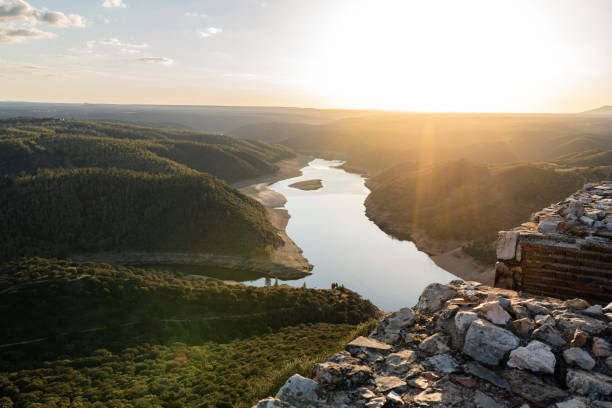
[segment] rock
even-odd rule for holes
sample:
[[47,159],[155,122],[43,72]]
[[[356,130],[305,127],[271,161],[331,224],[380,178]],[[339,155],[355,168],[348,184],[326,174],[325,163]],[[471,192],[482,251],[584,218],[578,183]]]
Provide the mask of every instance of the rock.
[[295,408],[294,406],[288,403],[282,401],[276,398],[270,397],[269,397],[260,401],[254,406],[251,408]]
[[481,362],[488,364],[494,365],[498,364],[501,359],[505,357],[506,353],[514,349],[519,346],[519,339],[509,331],[494,325],[482,319],[476,319],[470,326],[466,334],[465,342],[463,350],[464,353]]
[[391,390],[395,388],[401,387],[406,385],[406,382],[395,376],[376,376],[375,381],[376,386],[376,390],[383,393]]
[[395,343],[400,337],[400,331],[405,328],[411,327],[416,320],[417,316],[412,309],[406,307],[395,312],[384,318],[375,331],[373,336],[379,340],[390,343]]
[[612,355],[611,357],[607,357],[606,360],[606,364],[608,367],[608,368],[612,369]]
[[346,345],[345,348],[350,354],[354,356],[357,354],[365,352],[373,352],[381,354],[388,354],[393,348],[387,344],[381,342],[371,338],[360,336]]
[[520,337],[529,337],[533,331],[536,327],[535,322],[528,318],[522,318],[513,321],[512,323],[515,334]]
[[536,315],[534,318],[536,324],[540,326],[547,324],[554,326],[557,323],[551,315]]
[[519,232],[515,231],[500,231],[498,234],[498,238],[496,242],[496,251],[497,259],[504,260],[510,260],[515,258],[516,250],[519,234]]
[[411,368],[412,364],[416,359],[416,354],[414,351],[405,349],[399,352],[390,354],[385,358],[385,372],[389,374],[401,376],[405,375]]
[[589,339],[589,335],[585,332],[579,329],[575,329],[573,337],[570,343],[570,347],[583,347]]
[[474,397],[474,401],[477,407],[482,408],[504,408],[505,405],[497,402],[490,396],[484,393],[479,390],[477,390]]
[[577,200],[572,199],[565,205],[561,211],[561,214],[566,217],[571,215],[578,218],[584,215],[584,206],[582,202]]
[[392,391],[388,393],[386,397],[387,401],[388,401],[394,404],[403,405],[404,403],[400,395],[393,391]]
[[363,399],[370,399],[376,397],[376,394],[375,394],[369,389],[365,387],[361,387],[357,389],[357,390],[359,397]]
[[582,216],[578,219],[584,224],[585,224],[590,227],[591,226],[592,226],[595,220],[589,217],[585,216]]
[[436,333],[423,341],[419,346],[419,350],[425,352],[429,354],[441,354],[446,353],[450,351],[448,344],[448,338],[440,333]]
[[527,318],[529,317],[529,313],[526,307],[523,306],[519,304],[513,303],[511,303],[511,311],[514,316],[518,319],[523,318]]
[[508,367],[523,369],[527,369],[534,372],[542,372],[550,374],[553,374],[556,362],[556,358],[548,346],[536,340],[532,340],[526,347],[520,347],[510,352],[510,357],[507,363]]
[[386,401],[386,397],[382,396],[384,397],[380,397],[374,398],[367,402],[365,405],[366,408],[381,408],[385,405]]
[[538,225],[538,232],[544,233],[545,234],[549,233],[553,233],[557,231],[557,228],[560,222],[559,221],[545,220],[541,221]]
[[557,403],[555,406],[557,408],[589,408],[587,405],[586,401],[583,399],[577,398],[573,398],[566,401]]
[[477,382],[471,377],[459,376],[455,376],[453,379],[454,381],[464,387],[469,388],[474,388],[477,384]]
[[562,303],[563,305],[564,306],[573,308],[578,310],[582,310],[588,308],[590,305],[586,300],[578,298],[573,298],[575,299],[570,299],[566,300]]
[[594,372],[590,372],[574,369],[568,369],[567,371],[566,378],[567,386],[573,393],[577,393],[583,395],[587,395],[596,394],[606,396],[612,394],[612,378],[602,374]]
[[591,317],[575,314],[576,313],[563,312],[555,316],[555,320],[557,321],[557,325],[570,336],[577,328],[592,335],[594,334],[598,334],[605,330],[608,326],[606,323]]
[[492,371],[474,362],[470,362],[463,365],[463,369],[466,373],[471,374],[486,381],[487,381],[496,386],[503,389],[509,389],[509,386],[506,380]]
[[457,296],[457,290],[450,286],[437,283],[432,283],[425,288],[418,301],[414,309],[416,312],[424,314],[432,314],[440,310],[443,306],[445,302]]
[[436,355],[425,360],[423,363],[425,366],[430,368],[437,372],[445,373],[446,374],[455,372],[458,368],[457,362],[448,354],[439,354],[441,355]]
[[574,347],[563,351],[563,357],[566,363],[575,365],[581,368],[587,370],[592,370],[596,363],[594,359],[590,356],[588,352],[581,348],[578,347]]
[[540,302],[535,299],[529,299],[523,302],[522,301],[522,305],[526,307],[530,312],[541,315],[545,315],[550,314],[550,310],[546,307]]
[[437,407],[454,407],[452,406],[460,407],[465,401],[463,394],[462,389],[449,381],[441,381],[434,387],[432,387],[422,392],[414,397],[414,401],[418,406]]
[[499,261],[495,263],[495,275],[494,286],[500,288],[513,289],[514,285],[513,274],[511,270],[504,262]]
[[356,365],[345,363],[323,362],[314,366],[315,377],[318,382],[324,385],[331,385],[335,387],[339,384],[351,388],[363,383],[370,379],[374,374],[372,370],[368,367],[363,365]]
[[603,312],[606,313],[612,313],[612,302],[610,302],[607,306],[603,308]]
[[582,313],[586,314],[590,316],[599,316],[603,314],[603,310],[601,305],[595,305],[593,306],[592,306],[583,310],[582,309]]
[[477,311],[480,313],[490,321],[496,324],[500,325],[504,325],[510,320],[510,316],[504,309],[500,304],[499,301],[495,301],[491,302],[485,302],[472,310]]
[[567,393],[556,387],[545,383],[538,377],[528,372],[517,370],[509,370],[504,373],[504,377],[508,382],[512,391],[529,401],[537,404],[541,404],[551,400],[566,397]]
[[611,355],[612,355],[612,351],[609,343],[605,340],[604,339],[599,337],[595,337],[593,340],[592,353],[597,357],[607,357]]
[[464,334],[467,330],[473,321],[479,317],[476,313],[467,311],[458,311],[455,316],[455,326],[458,334]]
[[291,377],[290,377],[277,393],[276,398],[282,401],[300,406],[303,406],[303,401],[311,402],[315,402],[319,400],[317,393],[320,387],[318,383],[310,379],[305,378],[298,374],[295,374]]
[[542,326],[534,331],[532,334],[532,338],[538,339],[543,341],[550,345],[557,347],[561,347],[566,345],[565,340],[561,336],[558,330],[555,329],[553,325],[547,324]]

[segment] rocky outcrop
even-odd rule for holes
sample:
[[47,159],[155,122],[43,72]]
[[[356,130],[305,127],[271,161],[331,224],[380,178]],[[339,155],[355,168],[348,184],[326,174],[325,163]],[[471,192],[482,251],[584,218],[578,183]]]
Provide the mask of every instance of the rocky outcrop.
[[592,309],[589,303],[576,298],[565,302],[558,299],[523,296],[513,291],[489,287],[473,282],[453,281],[446,285],[432,284],[426,288],[415,307],[402,309],[385,317],[369,337],[360,337],[347,344],[345,349],[313,367],[312,380],[296,375],[290,378],[275,397],[260,401],[255,407],[369,407],[500,407],[559,407],[612,407],[612,359],[609,352],[612,339],[612,322],[605,312],[612,310],[612,306]]
[[[584,188],[563,201],[556,203],[533,214],[530,221],[526,222],[510,231],[499,232],[496,248],[498,262],[495,267],[495,286],[508,289],[519,290],[539,295],[561,298],[582,298],[595,303],[606,304],[612,300],[612,182],[607,181],[599,184],[586,184]],[[584,313],[591,316],[602,314],[601,305],[596,305]]]

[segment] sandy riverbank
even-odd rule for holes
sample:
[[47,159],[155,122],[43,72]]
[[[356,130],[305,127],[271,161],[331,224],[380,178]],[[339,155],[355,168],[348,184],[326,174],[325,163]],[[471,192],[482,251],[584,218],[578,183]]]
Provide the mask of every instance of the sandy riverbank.
[[295,158],[277,163],[279,167],[279,171],[274,174],[246,181],[233,185],[245,194],[255,199],[267,207],[268,217],[273,226],[277,229],[279,235],[283,241],[283,245],[275,249],[270,260],[274,263],[282,265],[300,272],[304,276],[310,274],[313,267],[303,255],[303,252],[287,234],[286,229],[290,216],[286,209],[278,208],[283,206],[287,201],[284,195],[269,189],[268,186],[278,181],[302,175],[300,169],[306,166],[308,162],[312,160],[312,157],[301,155]]

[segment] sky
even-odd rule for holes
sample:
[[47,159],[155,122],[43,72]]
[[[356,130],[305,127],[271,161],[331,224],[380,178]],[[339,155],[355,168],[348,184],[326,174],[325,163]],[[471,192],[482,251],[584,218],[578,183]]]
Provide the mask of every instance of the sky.
[[612,104],[612,0],[184,0],[0,0],[0,100],[51,102],[128,103],[206,105],[283,106],[449,112],[575,112]]

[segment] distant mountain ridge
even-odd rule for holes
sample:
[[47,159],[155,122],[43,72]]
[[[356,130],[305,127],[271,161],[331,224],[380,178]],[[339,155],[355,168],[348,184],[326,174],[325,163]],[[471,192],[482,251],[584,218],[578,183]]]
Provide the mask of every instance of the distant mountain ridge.
[[603,105],[601,107],[585,111],[580,114],[586,114],[607,115],[612,115],[612,105]]

